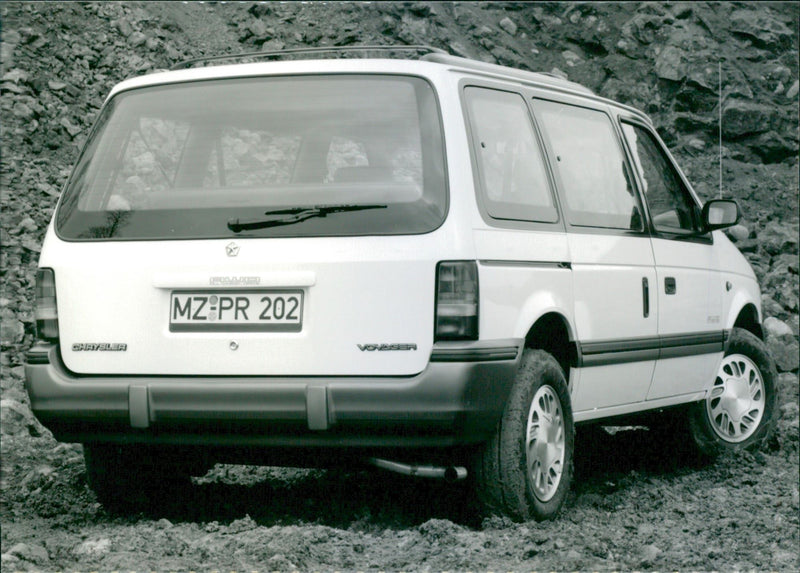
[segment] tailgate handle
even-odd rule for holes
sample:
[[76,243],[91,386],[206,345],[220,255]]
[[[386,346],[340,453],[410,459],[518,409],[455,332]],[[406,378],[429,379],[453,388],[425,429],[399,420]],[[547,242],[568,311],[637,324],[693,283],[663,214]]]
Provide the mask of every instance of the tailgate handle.
[[649,283],[647,278],[643,276],[642,283],[643,305],[643,315],[646,319],[649,315]]
[[665,277],[665,293],[668,295],[672,295],[676,294],[677,290],[676,283],[676,279],[673,277]]

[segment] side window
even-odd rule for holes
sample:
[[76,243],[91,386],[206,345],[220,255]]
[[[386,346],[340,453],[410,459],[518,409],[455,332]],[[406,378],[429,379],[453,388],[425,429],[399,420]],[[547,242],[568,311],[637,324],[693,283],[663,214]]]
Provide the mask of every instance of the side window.
[[567,208],[567,219],[571,225],[639,231],[643,229],[642,217],[626,167],[624,157],[610,118],[602,112],[569,105],[540,100],[536,100],[534,106],[540,116],[554,153],[554,163],[560,177]]
[[691,233],[700,229],[696,205],[658,143],[650,132],[640,126],[623,123],[623,131],[630,147],[636,169],[642,182],[643,192],[656,230],[668,233]]
[[485,206],[490,216],[497,219],[556,222],[558,217],[546,173],[542,153],[534,132],[531,118],[524,100],[519,94],[469,86],[465,91],[473,141]]

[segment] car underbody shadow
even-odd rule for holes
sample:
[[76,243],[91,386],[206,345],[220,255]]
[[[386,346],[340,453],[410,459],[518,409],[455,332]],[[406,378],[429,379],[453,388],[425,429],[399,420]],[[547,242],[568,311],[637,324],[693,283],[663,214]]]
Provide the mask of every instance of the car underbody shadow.
[[448,483],[444,481],[404,476],[376,469],[354,471],[334,470],[305,470],[286,468],[226,465],[217,467],[204,477],[192,480],[192,485],[171,490],[154,488],[151,497],[136,507],[111,512],[116,516],[136,519],[141,516],[154,519],[166,518],[174,522],[231,522],[247,516],[260,525],[284,525],[312,523],[340,528],[380,529],[413,527],[435,518],[448,520],[470,527],[478,524],[470,502],[469,490],[464,482]]
[[697,471],[709,466],[714,461],[702,455],[691,442],[691,438],[679,424],[665,423],[649,427],[642,426],[608,427],[597,425],[577,426],[575,441],[575,476],[573,488],[575,494],[603,489],[603,484],[618,481],[620,477],[635,474],[663,477]]

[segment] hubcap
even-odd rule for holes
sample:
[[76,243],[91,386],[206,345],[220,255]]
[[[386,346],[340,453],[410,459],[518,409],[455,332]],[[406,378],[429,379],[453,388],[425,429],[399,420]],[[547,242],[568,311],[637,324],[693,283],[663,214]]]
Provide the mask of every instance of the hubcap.
[[565,453],[565,431],[561,403],[554,390],[548,386],[542,386],[537,391],[532,402],[528,417],[526,437],[526,449],[528,477],[536,497],[543,502],[549,501],[556,493],[562,475]]
[[758,368],[747,356],[735,354],[725,357],[719,369],[712,389],[706,401],[706,407],[711,426],[718,436],[728,442],[734,443],[743,441],[752,436],[758,428],[763,416],[765,405],[765,394],[763,378]]

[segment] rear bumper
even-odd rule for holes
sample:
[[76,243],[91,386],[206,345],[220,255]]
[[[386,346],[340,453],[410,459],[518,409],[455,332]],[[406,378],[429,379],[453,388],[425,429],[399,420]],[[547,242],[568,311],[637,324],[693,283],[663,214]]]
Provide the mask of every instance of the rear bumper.
[[432,447],[466,445],[482,442],[490,435],[500,417],[520,361],[522,339],[436,344],[427,368],[418,375],[407,377],[195,377],[79,376],[65,369],[56,345],[38,345],[27,353],[26,384],[34,414],[60,441],[87,442],[121,442],[219,446],[322,447],[332,446],[395,447]]

